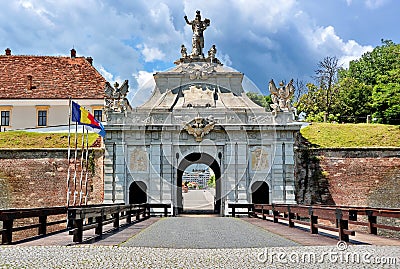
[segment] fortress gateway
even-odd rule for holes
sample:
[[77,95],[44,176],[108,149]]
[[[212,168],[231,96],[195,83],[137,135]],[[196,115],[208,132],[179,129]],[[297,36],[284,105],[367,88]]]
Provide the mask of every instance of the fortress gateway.
[[223,215],[228,214],[227,203],[295,203],[294,188],[294,134],[301,128],[298,123],[293,122],[293,117],[288,100],[293,89],[290,83],[277,89],[271,80],[270,89],[273,94],[273,112],[266,112],[265,108],[258,106],[247,97],[242,85],[244,74],[223,66],[215,56],[217,50],[213,45],[205,58],[203,51],[203,32],[210,23],[208,19],[202,20],[199,11],[193,21],[185,20],[193,27],[192,54],[186,54],[186,48],[182,45],[181,51],[182,57],[175,62],[176,67],[168,71],[154,74],[155,87],[151,97],[143,105],[132,109],[123,102],[127,91],[127,83],[118,88],[108,87],[106,137],[104,203],[136,203],[140,202],[157,203],[172,203],[175,215],[182,212],[182,174],[189,165],[199,163],[207,165],[213,170],[216,180],[214,211]]

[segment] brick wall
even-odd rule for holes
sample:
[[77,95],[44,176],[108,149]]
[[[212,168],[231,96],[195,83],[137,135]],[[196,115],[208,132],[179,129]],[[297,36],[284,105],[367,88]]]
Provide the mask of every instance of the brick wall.
[[[29,208],[38,207],[61,206],[66,205],[67,182],[68,161],[66,149],[12,149],[8,150],[0,150],[0,208]],[[89,194],[88,204],[102,203],[103,199],[103,151],[99,149],[95,149],[90,152],[91,159],[88,163],[92,170],[89,174],[89,182],[88,186]],[[80,172],[80,163],[77,166],[77,184],[79,188]],[[75,165],[71,162],[71,177],[73,179]],[[74,183],[71,178],[70,184],[73,189]]]
[[311,204],[320,203],[327,204],[365,206],[384,207],[400,207],[400,163],[400,148],[386,148],[378,149],[374,148],[352,149],[311,149],[304,147],[300,147],[296,153],[296,198],[298,203]]

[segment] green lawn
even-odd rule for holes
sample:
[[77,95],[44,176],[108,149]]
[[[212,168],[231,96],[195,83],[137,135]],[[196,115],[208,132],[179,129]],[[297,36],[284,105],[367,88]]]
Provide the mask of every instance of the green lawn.
[[[68,133],[40,133],[20,131],[8,131],[6,132],[0,132],[0,148],[68,148]],[[89,146],[91,146],[97,138],[99,134],[89,133]],[[74,132],[71,136],[71,147],[75,147],[75,135]],[[78,147],[81,148],[81,143],[82,135],[78,133]]]
[[301,130],[301,134],[311,143],[317,147],[327,148],[330,147],[400,147],[400,126],[376,124],[343,124],[321,123],[312,123],[312,124],[302,129]]

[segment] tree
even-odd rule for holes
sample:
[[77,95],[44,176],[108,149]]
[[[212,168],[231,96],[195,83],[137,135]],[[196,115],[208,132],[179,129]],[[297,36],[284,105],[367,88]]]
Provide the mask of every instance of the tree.
[[349,68],[346,75],[357,80],[362,83],[373,86],[377,84],[377,80],[379,75],[388,75],[389,71],[393,70],[395,68],[399,68],[399,58],[400,46],[395,44],[390,40],[381,40],[383,46],[378,46],[370,52],[364,53],[360,59],[350,62]]
[[338,64],[338,60],[335,56],[331,57],[328,56],[318,63],[318,68],[315,72],[315,79],[319,88],[324,96],[323,103],[320,104],[328,115],[331,113],[332,106],[334,103],[336,98],[339,91],[335,84],[337,83],[338,72],[340,68]]
[[[366,86],[358,89],[365,92],[361,93],[364,96],[370,95],[370,114],[372,114],[375,121],[381,123],[400,124],[400,92],[400,45],[396,44],[390,40],[382,40],[382,46],[378,46],[371,51],[366,53],[358,60],[350,62],[349,69],[341,72],[340,76],[342,80],[349,78],[359,85]],[[360,107],[354,107],[354,109],[360,110]],[[365,110],[365,107],[361,107],[361,110]]]
[[308,92],[308,89],[306,83],[304,81],[297,79],[293,83],[295,90],[293,97],[293,102],[296,103],[299,101],[300,97]]
[[367,85],[363,84],[352,78],[344,78],[339,80],[338,87],[340,89],[339,93],[340,113],[340,120],[343,122],[352,122],[356,123],[365,122],[367,118],[367,116],[372,114],[372,104],[371,106],[372,98],[372,86]]
[[270,96],[271,95],[264,96],[264,95],[253,92],[247,92],[246,95],[255,103],[270,110],[270,104],[272,104],[272,100]]
[[400,84],[398,78],[400,78],[400,69],[394,69],[396,70],[389,71],[387,75],[378,76],[377,81],[377,85],[374,86],[372,96],[372,105],[375,111],[373,117],[376,122],[390,124],[400,124]]

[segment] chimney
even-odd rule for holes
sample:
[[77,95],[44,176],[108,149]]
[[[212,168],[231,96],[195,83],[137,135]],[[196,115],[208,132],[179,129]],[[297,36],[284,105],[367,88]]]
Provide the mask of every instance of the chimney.
[[93,58],[91,57],[87,57],[86,60],[91,64],[89,65],[93,65]]
[[5,53],[6,56],[11,56],[11,49],[10,48],[6,48]]
[[73,47],[73,49],[71,49],[71,57],[72,59],[76,58],[76,51]]

